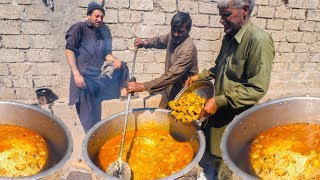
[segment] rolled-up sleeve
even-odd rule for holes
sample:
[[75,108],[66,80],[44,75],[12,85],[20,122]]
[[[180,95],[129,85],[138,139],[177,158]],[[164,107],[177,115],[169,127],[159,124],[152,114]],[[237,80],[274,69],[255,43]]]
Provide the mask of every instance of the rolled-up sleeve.
[[68,49],[76,53],[79,49],[81,40],[81,28],[79,23],[76,23],[70,27],[66,33],[65,37],[66,43],[65,49]]

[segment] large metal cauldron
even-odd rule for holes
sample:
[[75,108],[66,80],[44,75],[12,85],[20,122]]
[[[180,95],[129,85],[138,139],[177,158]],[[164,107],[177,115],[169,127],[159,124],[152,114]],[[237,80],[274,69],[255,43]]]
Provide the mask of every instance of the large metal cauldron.
[[[187,166],[176,173],[161,179],[175,179],[180,177],[188,173],[191,169],[197,165],[201,158],[204,152],[205,148],[205,140],[202,131],[198,130],[193,126],[185,126],[180,123],[175,122],[170,114],[170,110],[161,109],[145,108],[140,109],[134,109],[129,111],[128,121],[127,128],[127,132],[130,131],[140,129],[164,129],[169,131],[172,136],[189,142],[192,147],[194,148],[195,156],[193,160]],[[92,128],[89,131],[85,136],[82,148],[83,154],[84,159],[91,169],[101,177],[105,179],[119,179],[114,177],[107,174],[97,166],[94,162],[95,157],[102,146],[105,142],[118,135],[122,133],[123,127],[123,123],[125,116],[126,112],[122,112],[112,115],[98,123]]]
[[236,175],[245,180],[258,179],[254,172],[252,171],[249,159],[248,149],[254,138],[262,132],[272,127],[293,123],[313,123],[320,124],[320,98],[312,97],[290,97],[270,101],[253,107],[235,117],[231,123],[227,127],[223,135],[221,144],[222,156],[227,165]]
[[[45,169],[35,175],[29,176],[11,178],[14,179],[39,179],[43,178],[48,177],[54,173],[62,167],[70,157],[72,153],[73,146],[73,142],[69,131],[65,125],[57,117],[50,113],[46,111],[36,107],[20,103],[12,102],[0,102],[0,124],[7,124],[20,126],[31,129],[44,137],[48,145],[49,149],[49,155],[47,163]],[[10,178],[0,177],[0,179],[12,179]]]

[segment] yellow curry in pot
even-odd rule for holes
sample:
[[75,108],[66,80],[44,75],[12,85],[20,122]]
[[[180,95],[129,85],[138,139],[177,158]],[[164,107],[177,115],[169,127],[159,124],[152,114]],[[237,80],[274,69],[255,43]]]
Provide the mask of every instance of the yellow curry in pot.
[[268,129],[257,136],[254,140],[250,148],[250,162],[255,173],[262,179],[300,179],[298,180],[307,179],[320,179],[320,125],[302,123],[304,124],[290,124]]
[[[138,180],[154,179],[168,176],[177,172],[182,169],[192,161],[194,156],[194,152],[193,149],[188,142],[180,142],[173,139],[167,130],[158,130],[151,129],[147,130],[127,131],[124,147],[123,160],[128,163],[132,171],[133,179]],[[100,150],[97,157],[97,164],[99,164],[100,168],[105,171],[112,163],[116,161],[119,155],[121,140],[121,134],[104,143]]]
[[0,125],[0,176],[9,177],[30,176],[39,173],[44,167],[47,161],[48,157],[48,149],[47,144],[43,137],[37,133],[30,129],[18,126],[12,125]]

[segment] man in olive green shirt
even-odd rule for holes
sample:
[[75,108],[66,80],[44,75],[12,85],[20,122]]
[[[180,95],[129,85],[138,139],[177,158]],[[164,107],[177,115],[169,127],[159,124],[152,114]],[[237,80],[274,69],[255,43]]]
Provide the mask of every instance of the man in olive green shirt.
[[221,0],[218,2],[219,14],[221,17],[220,22],[224,27],[224,31],[226,34],[223,39],[220,52],[215,62],[215,66],[212,68],[189,78],[186,83],[190,85],[193,82],[200,79],[215,79],[215,96],[207,101],[203,110],[199,118],[210,115],[207,123],[203,123],[203,128],[211,152],[218,161],[218,179],[229,179],[232,173],[221,170],[225,165],[221,159],[220,146],[221,138],[225,128],[233,119],[237,115],[256,104],[266,93],[269,85],[273,60],[275,53],[273,41],[269,34],[259,28],[250,21],[250,15],[254,5],[254,2],[246,0]]

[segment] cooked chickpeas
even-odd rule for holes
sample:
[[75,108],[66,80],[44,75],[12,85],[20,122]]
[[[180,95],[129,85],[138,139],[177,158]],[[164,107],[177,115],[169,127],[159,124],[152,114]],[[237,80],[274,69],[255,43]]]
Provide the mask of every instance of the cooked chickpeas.
[[175,119],[177,122],[181,122],[185,124],[187,124],[197,119],[200,113],[204,106],[206,100],[198,95],[194,92],[185,95],[180,98],[176,101],[174,100],[169,102],[168,104],[172,111],[171,114]]

